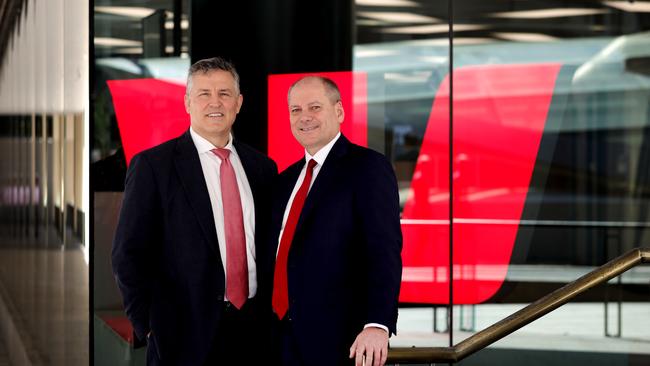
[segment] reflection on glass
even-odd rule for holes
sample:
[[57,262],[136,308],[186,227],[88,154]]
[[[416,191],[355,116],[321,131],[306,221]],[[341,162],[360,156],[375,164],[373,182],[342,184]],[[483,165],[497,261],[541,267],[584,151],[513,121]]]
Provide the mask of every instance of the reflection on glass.
[[[647,2],[610,1],[599,3],[543,1],[470,2],[454,0],[453,89],[450,93],[447,3],[385,8],[391,14],[402,11],[422,15],[409,21],[376,14],[381,11],[358,2],[354,70],[368,72],[368,102],[369,146],[385,153],[393,163],[399,182],[404,236],[402,302],[444,305],[449,302],[449,180],[453,178],[454,249],[454,303],[465,305],[453,321],[456,327],[478,330],[628,250],[650,241],[650,214],[650,15]],[[649,277],[643,266],[588,294],[587,302],[559,311],[541,326],[526,328],[528,333],[587,335],[600,339],[588,347],[597,350],[605,332],[603,325],[631,336],[650,342],[650,325],[632,320],[647,308],[650,292],[637,279]],[[432,316],[408,311],[404,325],[420,329]],[[453,172],[449,171],[449,126],[453,128]],[[525,342],[530,348],[540,348],[541,341],[530,339]],[[448,120],[453,99],[453,121]]]

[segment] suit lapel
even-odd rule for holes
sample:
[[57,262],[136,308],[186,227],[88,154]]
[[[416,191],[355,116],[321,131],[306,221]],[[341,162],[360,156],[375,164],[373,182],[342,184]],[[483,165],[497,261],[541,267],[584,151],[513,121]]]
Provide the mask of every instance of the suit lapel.
[[[288,202],[297,180],[305,164],[304,156],[302,159],[291,165],[281,177],[282,181],[279,187],[278,191],[274,192],[279,196],[274,200],[281,203],[275,205],[275,211],[273,226],[276,229],[272,232],[279,234],[281,230],[285,211],[286,211]],[[277,236],[273,242],[273,254],[277,253],[277,246],[278,248],[280,238]],[[275,260],[275,255],[273,255],[273,259]]]
[[297,226],[296,231],[301,230],[303,224],[319,201],[327,194],[328,189],[332,187],[331,181],[335,178],[339,169],[337,168],[340,158],[346,154],[348,148],[349,142],[342,134],[332,148],[318,174],[309,192],[302,210]]
[[[258,179],[259,175],[259,171],[254,168],[256,168],[255,163],[253,159],[250,155],[245,147],[240,143],[234,139],[233,144],[244,169],[248,183],[251,189],[255,203],[259,197],[259,189],[260,179]],[[256,221],[257,223],[257,216]]]
[[188,129],[188,131],[180,137],[176,146],[176,153],[174,159],[174,163],[182,186],[188,199],[193,211],[196,216],[202,231],[207,242],[220,259],[220,254],[218,246],[218,241],[210,199],[198,154]]
[[[347,152],[350,143],[342,134],[332,148],[318,174],[307,196],[296,227],[296,232],[294,235],[294,240],[301,230],[305,221],[309,216],[320,200],[327,196],[328,189],[332,187],[331,181],[336,178],[339,170],[337,166],[340,162],[340,160]],[[300,174],[305,164],[304,156],[301,160],[295,163],[287,169],[284,184],[282,184],[281,198],[282,206],[275,211],[280,215],[275,219],[279,221],[276,224],[279,232],[282,225],[283,216],[287,207],[288,201]],[[274,241],[275,253],[279,243],[279,239]]]
[[261,244],[258,239],[258,229],[260,226],[260,220],[265,218],[259,217],[261,197],[260,198],[261,191],[262,177],[259,170],[260,166],[256,165],[254,157],[250,153],[247,147],[238,142],[238,140],[234,140],[233,145],[243,167],[247,180],[253,196],[255,224],[255,250],[257,258],[262,258],[263,254],[263,249]]

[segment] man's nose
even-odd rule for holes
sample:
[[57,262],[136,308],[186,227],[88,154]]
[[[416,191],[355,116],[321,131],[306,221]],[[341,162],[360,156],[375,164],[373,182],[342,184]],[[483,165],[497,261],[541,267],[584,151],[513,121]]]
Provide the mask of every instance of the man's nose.
[[308,112],[302,112],[300,116],[300,121],[303,122],[310,122],[313,118],[313,116]]
[[222,104],[222,102],[219,96],[212,96],[209,101],[209,104],[212,106],[221,106]]

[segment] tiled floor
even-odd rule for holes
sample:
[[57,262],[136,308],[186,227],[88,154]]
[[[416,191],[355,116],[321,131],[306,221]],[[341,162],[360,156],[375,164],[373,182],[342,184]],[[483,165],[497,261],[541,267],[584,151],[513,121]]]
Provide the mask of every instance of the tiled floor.
[[31,347],[32,352],[38,353],[39,358],[47,365],[89,365],[89,301],[88,266],[85,261],[83,251],[78,247],[64,248],[59,245],[48,245],[42,240],[33,239],[9,240],[5,239],[0,242],[0,279],[9,297],[7,301],[11,301],[20,318],[17,323],[22,329]]

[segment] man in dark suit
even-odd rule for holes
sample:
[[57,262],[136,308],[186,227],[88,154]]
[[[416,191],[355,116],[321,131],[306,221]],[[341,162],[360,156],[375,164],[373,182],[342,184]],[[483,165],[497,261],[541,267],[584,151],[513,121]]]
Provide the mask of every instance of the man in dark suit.
[[136,155],[131,162],[127,174],[122,207],[113,245],[112,260],[113,270],[124,300],[126,313],[134,327],[136,337],[147,342],[147,364],[152,365],[217,365],[254,363],[263,352],[252,352],[267,343],[264,318],[272,316],[267,304],[270,300],[271,278],[264,278],[266,260],[260,258],[270,250],[260,245],[269,234],[270,200],[269,182],[277,176],[276,164],[265,156],[233,138],[231,128],[242,105],[238,75],[232,64],[220,58],[200,60],[189,68],[185,105],[191,121],[191,128],[179,137]]
[[402,237],[400,227],[397,183],[391,165],[383,155],[349,142],[339,131],[345,117],[337,84],[326,78],[311,76],[297,81],[289,90],[288,97],[292,134],[305,149],[305,157],[280,174],[274,198],[272,226],[277,245],[272,302],[274,311],[280,320],[276,325],[280,334],[283,365],[341,365],[353,362],[357,365],[380,365],[385,364],[389,335],[396,332],[397,308],[402,266],[401,261]]

